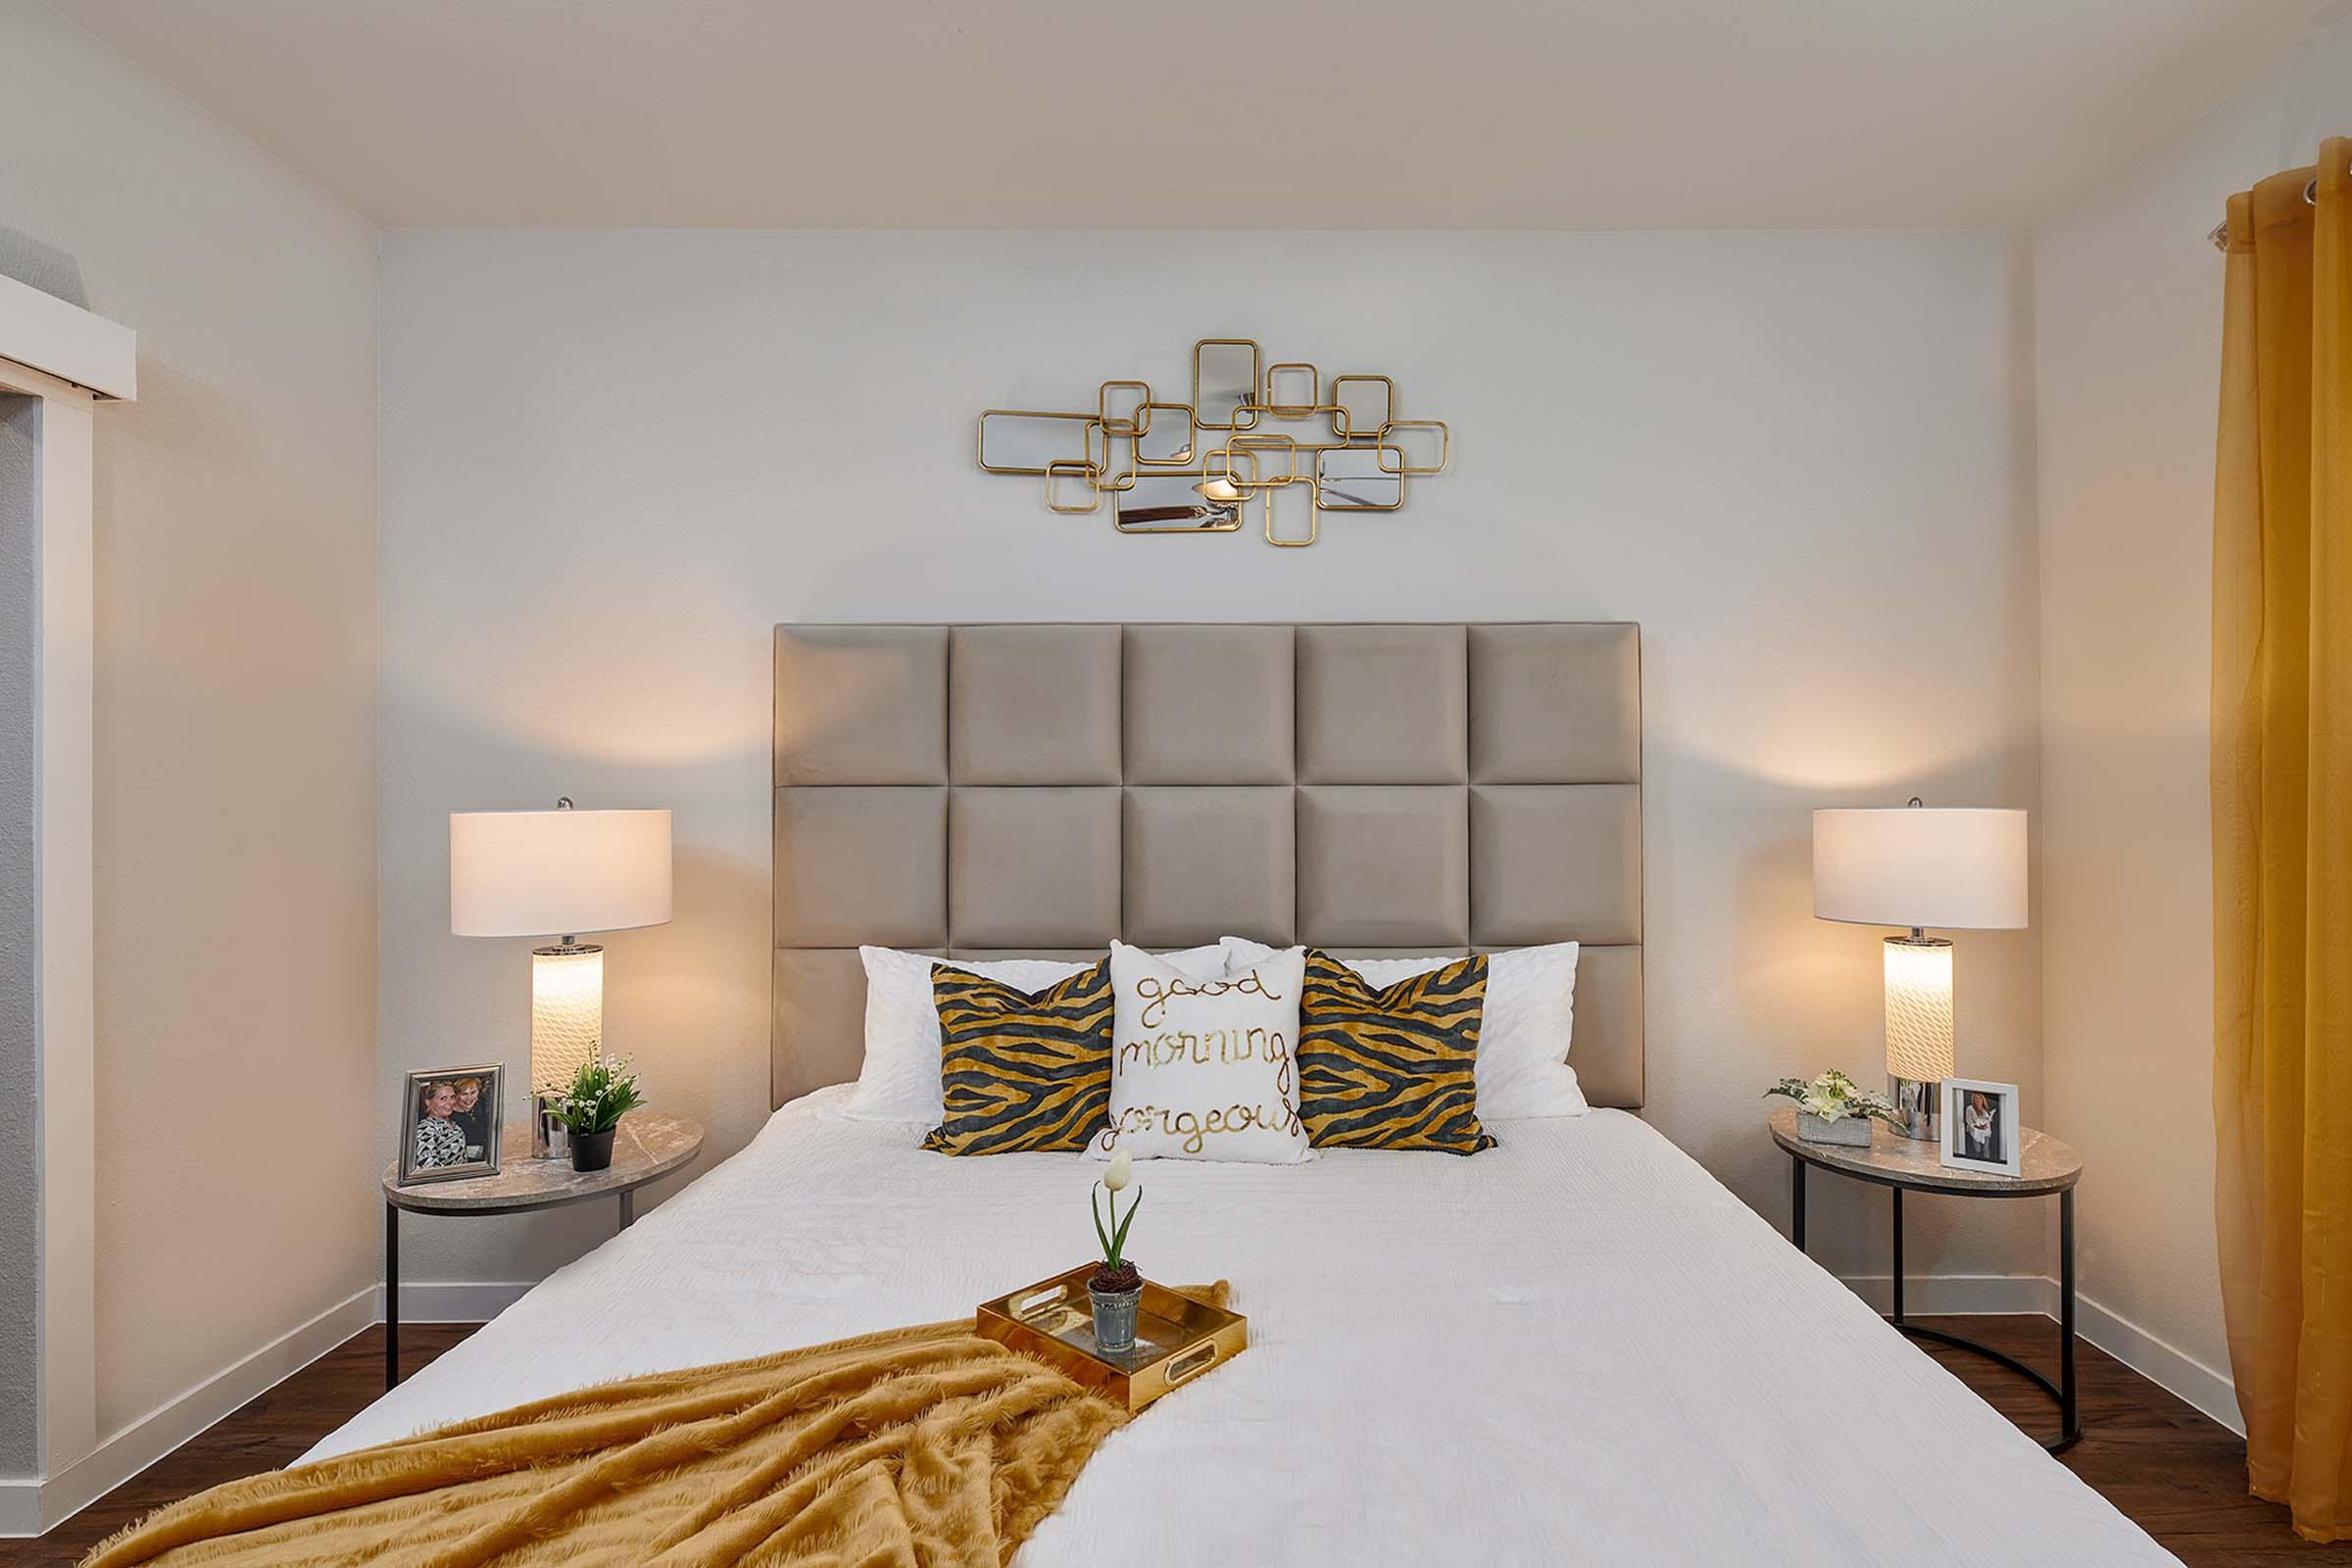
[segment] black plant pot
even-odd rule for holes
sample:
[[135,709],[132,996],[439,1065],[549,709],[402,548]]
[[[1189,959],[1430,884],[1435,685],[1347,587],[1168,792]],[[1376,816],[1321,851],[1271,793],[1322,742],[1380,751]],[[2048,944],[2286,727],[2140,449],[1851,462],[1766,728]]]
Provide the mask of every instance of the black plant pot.
[[579,1173],[606,1170],[611,1164],[616,1128],[600,1132],[572,1132],[569,1136],[570,1156],[573,1169]]

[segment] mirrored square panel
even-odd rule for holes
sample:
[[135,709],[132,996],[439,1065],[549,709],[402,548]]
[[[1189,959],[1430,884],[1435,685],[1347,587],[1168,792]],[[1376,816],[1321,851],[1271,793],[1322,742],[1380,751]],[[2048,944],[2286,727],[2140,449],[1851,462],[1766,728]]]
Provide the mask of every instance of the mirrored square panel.
[[1260,348],[1253,340],[1204,339],[1195,344],[1193,401],[1195,423],[1201,429],[1228,430],[1249,428],[1254,421],[1260,398]]
[[1230,480],[1196,471],[1139,474],[1132,486],[1114,497],[1114,524],[1121,532],[1175,533],[1230,532],[1241,528],[1243,504]]
[[1325,449],[1317,454],[1316,477],[1317,505],[1321,511],[1395,511],[1402,505],[1404,476],[1382,464],[1384,451],[1394,456],[1394,449],[1367,446]]

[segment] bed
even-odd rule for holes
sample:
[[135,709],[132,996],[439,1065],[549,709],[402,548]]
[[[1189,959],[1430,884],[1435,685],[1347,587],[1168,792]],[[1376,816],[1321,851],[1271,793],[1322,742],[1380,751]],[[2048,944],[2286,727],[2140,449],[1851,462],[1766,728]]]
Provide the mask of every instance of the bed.
[[1572,1054],[1592,1113],[1491,1123],[1500,1147],[1476,1156],[1330,1150],[1298,1166],[1150,1161],[1134,1252],[1164,1283],[1231,1281],[1252,1347],[1110,1437],[1016,1560],[1030,1568],[1088,1563],[2161,1563],[2175,1560],[1643,1123],[1639,633],[1626,625],[778,628],[773,1115],[757,1140],[320,1443],[318,1458],[605,1379],[745,1356],[969,1312],[976,1302],[1083,1259],[1093,1240],[1078,1198],[1096,1172],[1071,1153],[952,1159],[918,1149],[925,1127],[846,1115],[861,1039],[860,941],[951,954],[1093,954],[1110,937],[1169,948],[1235,935],[1364,954],[1582,942]]

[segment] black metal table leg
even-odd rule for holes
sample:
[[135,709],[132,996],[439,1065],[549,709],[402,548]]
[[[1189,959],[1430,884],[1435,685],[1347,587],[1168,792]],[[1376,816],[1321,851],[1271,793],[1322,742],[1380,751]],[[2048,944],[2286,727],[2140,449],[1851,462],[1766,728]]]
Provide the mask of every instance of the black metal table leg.
[[388,1392],[399,1383],[399,1237],[398,1208],[387,1201],[385,1208],[385,1266],[386,1270],[385,1324],[385,1387]]
[[1904,1314],[1901,1211],[1902,1190],[1892,1189],[1894,1203],[1894,1244],[1893,1311],[1887,1322],[1908,1337],[1932,1341],[1982,1356],[2013,1372],[2036,1386],[2058,1405],[2061,1419],[2060,1436],[2041,1445],[2054,1454],[2072,1446],[2082,1436],[2076,1394],[2073,1196],[2072,1188],[2061,1191],[2061,1376],[2058,1383],[2004,1352],[1960,1336],[1905,1321]]
[[2077,1396],[2076,1337],[2076,1296],[2075,1193],[2071,1186],[2060,1193],[2061,1265],[2061,1445],[2072,1445],[2081,1435]]
[[1801,1254],[1806,1249],[1806,1161],[1791,1155],[1791,1243]]
[[619,1228],[625,1230],[634,1223],[634,1194],[631,1190],[622,1192],[618,1197],[619,1212]]
[[1891,1320],[1899,1329],[1905,1325],[1903,1193],[1901,1188],[1891,1188],[1892,1203],[1891,1233],[1892,1243],[1891,1291]]

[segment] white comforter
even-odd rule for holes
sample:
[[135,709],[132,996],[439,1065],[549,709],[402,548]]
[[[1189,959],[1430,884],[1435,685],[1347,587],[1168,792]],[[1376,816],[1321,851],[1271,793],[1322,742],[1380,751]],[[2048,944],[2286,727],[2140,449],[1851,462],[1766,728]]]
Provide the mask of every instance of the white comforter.
[[[1469,1563],[2142,1564],[2175,1560],[1636,1117],[1599,1111],[1578,1119],[1496,1123],[1501,1148],[1475,1157],[1337,1151],[1296,1167],[1149,1162],[1131,1250],[1150,1275],[1171,1283],[1229,1278],[1250,1324],[1250,1348],[1112,1435],[1017,1560],[1027,1568],[1056,1565]],[[318,1458],[608,1378],[739,1357],[968,1312],[977,1301],[1085,1260],[1094,1245],[1084,1195],[1100,1170],[1072,1154],[953,1159],[917,1151],[921,1129],[842,1119],[843,1089],[785,1106],[747,1150],[529,1296],[312,1450]]]

